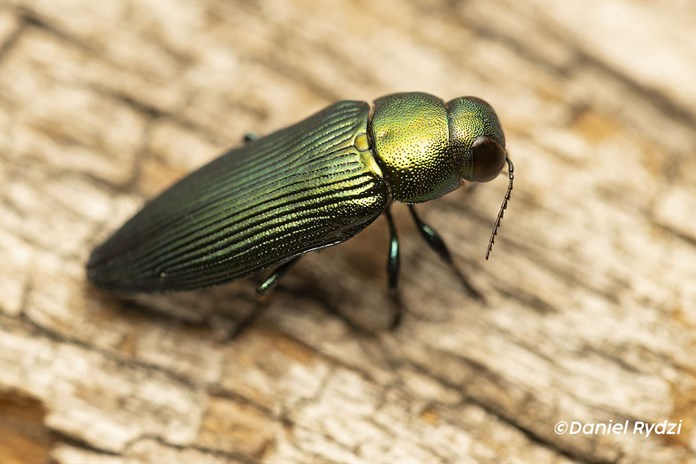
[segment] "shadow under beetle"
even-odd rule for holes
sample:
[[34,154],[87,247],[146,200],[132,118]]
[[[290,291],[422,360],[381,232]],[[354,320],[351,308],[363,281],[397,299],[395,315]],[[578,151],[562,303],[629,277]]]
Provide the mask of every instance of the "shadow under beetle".
[[[441,259],[453,269],[471,296],[482,298],[455,265],[441,236],[421,220],[413,205],[437,198],[457,189],[463,182],[487,182],[498,176],[507,161],[509,184],[485,252],[488,259],[513,187],[514,167],[506,152],[504,133],[492,106],[477,97],[461,97],[447,102],[426,93],[413,92],[388,95],[375,100],[372,115],[368,102],[340,101],[296,124],[258,139],[249,136],[245,145],[232,149],[173,185],[149,203],[92,253],[87,266],[89,279],[99,288],[122,293],[181,291],[218,284],[275,268],[257,289],[265,294],[303,253],[340,243],[354,236],[384,212],[389,225],[390,237],[387,265],[389,289],[395,296],[399,271],[399,242],[390,210],[392,201],[406,203],[422,237]],[[396,309],[394,325],[400,321],[400,310]]]

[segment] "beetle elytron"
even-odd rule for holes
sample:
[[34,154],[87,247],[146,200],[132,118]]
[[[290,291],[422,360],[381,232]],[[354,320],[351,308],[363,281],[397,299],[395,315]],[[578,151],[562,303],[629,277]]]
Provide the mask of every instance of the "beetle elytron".
[[391,235],[387,266],[389,288],[396,291],[399,268],[399,244],[390,210],[391,201],[407,204],[420,233],[437,254],[455,270],[471,295],[481,297],[457,270],[441,237],[418,217],[413,205],[442,196],[458,188],[463,181],[486,182],[494,179],[508,162],[509,185],[488,244],[487,260],[512,190],[514,168],[505,149],[505,137],[493,107],[476,97],[461,97],[447,102],[426,93],[395,93],[375,100],[372,114],[368,102],[340,101],[296,124],[233,149],[179,181],[148,204],[92,253],[88,265],[88,278],[99,288],[120,292],[167,292],[210,286],[276,268],[257,289],[264,294],[302,254],[346,241],[385,212]]

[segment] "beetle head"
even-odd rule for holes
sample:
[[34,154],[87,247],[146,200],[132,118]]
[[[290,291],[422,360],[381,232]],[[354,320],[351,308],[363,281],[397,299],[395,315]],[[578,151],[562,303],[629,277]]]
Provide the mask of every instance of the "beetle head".
[[493,228],[486,253],[486,260],[489,257],[505,210],[510,199],[514,176],[514,166],[508,156],[505,146],[505,138],[502,128],[493,108],[485,101],[476,97],[459,97],[447,103],[448,117],[450,132],[450,147],[455,157],[462,165],[462,180],[476,182],[488,182],[498,176],[507,161],[509,182],[508,187]]
[[485,101],[475,97],[459,97],[447,103],[447,107],[450,135],[450,148],[455,156],[460,162],[462,167],[461,178],[466,181],[477,182],[487,182],[498,176],[505,164],[507,156],[505,148],[505,138],[499,121],[492,107]]

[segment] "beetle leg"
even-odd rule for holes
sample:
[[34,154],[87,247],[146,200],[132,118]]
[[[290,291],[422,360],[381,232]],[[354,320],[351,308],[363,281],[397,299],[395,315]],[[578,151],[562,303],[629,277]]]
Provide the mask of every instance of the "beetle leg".
[[257,288],[257,306],[250,313],[240,320],[230,337],[233,338],[237,337],[249,327],[259,316],[268,305],[268,298],[265,297],[269,291],[276,286],[280,278],[298,261],[301,256],[297,256],[277,267]]
[[248,132],[244,134],[243,139],[244,144],[257,140],[259,137],[256,133],[250,132]]
[[409,205],[409,209],[416,225],[422,237],[430,247],[439,257],[442,261],[446,263],[459,279],[468,293],[473,297],[484,302],[484,297],[469,281],[454,262],[450,253],[444,241],[438,233],[428,225],[421,220],[415,209],[414,205]]
[[385,212],[388,223],[390,235],[390,243],[388,253],[387,266],[388,286],[391,297],[393,301],[393,305],[394,317],[390,328],[395,329],[400,324],[403,312],[398,292],[398,282],[400,266],[399,241],[393,218],[391,214],[390,205],[388,205]]
[[279,266],[257,287],[257,291],[259,295],[264,295],[268,293],[271,289],[275,287],[281,277],[298,261],[301,255],[295,257]]

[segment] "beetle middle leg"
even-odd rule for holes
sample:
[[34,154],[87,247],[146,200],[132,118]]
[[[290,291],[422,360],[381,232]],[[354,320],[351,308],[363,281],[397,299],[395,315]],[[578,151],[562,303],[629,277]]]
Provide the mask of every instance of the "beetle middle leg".
[[387,272],[389,292],[393,302],[393,319],[390,328],[394,329],[398,327],[402,319],[403,311],[398,291],[398,283],[400,267],[400,263],[399,242],[396,227],[390,209],[392,205],[388,205],[385,211],[385,215],[387,219],[390,233],[390,242],[387,261]]
[[414,205],[408,205],[413,219],[422,237],[430,247],[438,256],[451,269],[461,282],[467,292],[476,299],[484,301],[484,297],[469,281],[454,262],[448,248],[438,232],[422,221],[415,209]]

